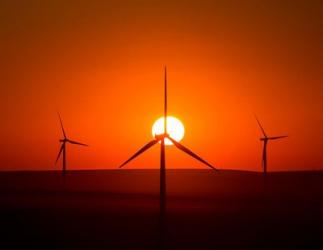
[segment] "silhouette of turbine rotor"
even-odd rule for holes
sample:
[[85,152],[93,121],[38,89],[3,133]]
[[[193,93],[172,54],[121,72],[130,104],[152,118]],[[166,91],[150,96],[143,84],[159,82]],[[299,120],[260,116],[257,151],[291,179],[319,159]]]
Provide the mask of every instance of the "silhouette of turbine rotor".
[[175,140],[168,134],[167,129],[167,71],[165,66],[164,85],[164,133],[156,135],[154,139],[149,142],[140,149],[138,151],[122,164],[118,167],[121,168],[134,159],[159,142],[161,146],[160,157],[160,214],[162,223],[164,223],[164,219],[166,212],[166,175],[165,170],[166,172],[165,153],[165,139],[169,139],[177,148],[189,155],[195,159],[206,165],[213,170],[218,170],[210,164],[192,151]]
[[61,144],[61,146],[55,163],[56,165],[61,155],[62,154],[63,154],[62,161],[62,173],[65,174],[67,165],[66,156],[66,144],[68,143],[76,145],[85,146],[89,146],[86,144],[82,143],[68,139],[68,138],[65,131],[61,117],[59,113],[58,114],[62,131],[63,135],[63,139],[60,139],[59,141]]
[[263,172],[265,176],[267,173],[267,147],[268,141],[273,140],[274,140],[285,138],[289,136],[285,135],[281,136],[268,137],[266,133],[257,116],[255,116],[257,122],[263,134],[263,137],[260,138],[261,141],[263,141],[263,147],[262,162]]

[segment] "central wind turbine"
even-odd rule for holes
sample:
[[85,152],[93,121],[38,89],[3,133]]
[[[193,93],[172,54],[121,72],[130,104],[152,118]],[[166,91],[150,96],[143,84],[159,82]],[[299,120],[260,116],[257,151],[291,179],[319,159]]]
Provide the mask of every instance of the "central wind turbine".
[[167,72],[165,66],[164,85],[164,133],[162,134],[155,135],[155,138],[144,146],[126,161],[118,168],[121,168],[129,162],[159,142],[161,142],[160,155],[160,208],[161,218],[165,217],[166,211],[166,174],[165,151],[165,139],[169,139],[176,147],[212,169],[217,170],[217,169],[186,147],[181,144],[171,137],[170,136],[167,131]]
[[63,135],[63,139],[61,139],[58,141],[62,144],[61,145],[55,164],[56,164],[60,157],[63,152],[62,164],[63,162],[62,169],[62,173],[65,174],[66,172],[66,144],[68,143],[83,146],[87,146],[89,145],[85,144],[75,141],[73,141],[67,138],[63,124],[60,114],[58,114],[60,122]]
[[273,140],[281,139],[284,138],[289,137],[286,135],[282,136],[268,137],[264,129],[256,116],[255,117],[260,128],[262,132],[264,137],[261,137],[260,140],[263,141],[263,151],[262,160],[263,172],[266,177],[267,171],[267,147],[268,141]]

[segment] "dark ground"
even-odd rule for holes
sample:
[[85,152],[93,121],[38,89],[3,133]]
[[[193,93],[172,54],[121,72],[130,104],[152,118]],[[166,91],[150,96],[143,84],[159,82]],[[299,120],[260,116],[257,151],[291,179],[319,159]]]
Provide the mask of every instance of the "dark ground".
[[[108,171],[72,171],[66,175],[65,185],[60,172],[0,172],[0,232],[1,242],[0,249],[159,249],[160,244],[159,219],[159,172],[155,170],[112,170]],[[167,170],[168,209],[167,226],[165,245],[169,249],[323,249],[323,172],[292,172],[270,173],[266,181],[260,173],[233,171],[222,171],[218,173],[207,170]]]

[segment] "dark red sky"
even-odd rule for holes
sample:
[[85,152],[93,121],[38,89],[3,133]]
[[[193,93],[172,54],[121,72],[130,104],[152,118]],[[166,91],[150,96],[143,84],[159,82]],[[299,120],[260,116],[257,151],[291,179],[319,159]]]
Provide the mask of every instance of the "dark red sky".
[[[1,169],[59,169],[53,165],[59,147],[58,140],[61,135],[56,110],[61,112],[68,133],[72,138],[92,144],[90,148],[68,148],[69,165],[71,169],[98,168],[115,168],[136,150],[151,138],[151,125],[162,113],[163,66],[167,64],[169,73],[169,112],[181,119],[187,131],[182,142],[220,168],[260,170],[261,146],[258,138],[261,134],[252,114],[257,113],[269,135],[288,134],[288,139],[271,143],[268,149],[270,170],[323,169],[322,151],[323,147],[323,79],[322,75],[323,57],[323,7],[321,1],[94,1],[45,1],[26,1],[2,0],[0,4],[0,70],[1,152],[0,157]],[[170,146],[167,150],[168,166],[173,168],[188,167],[203,167]],[[128,167],[135,168],[158,167],[158,146]]]

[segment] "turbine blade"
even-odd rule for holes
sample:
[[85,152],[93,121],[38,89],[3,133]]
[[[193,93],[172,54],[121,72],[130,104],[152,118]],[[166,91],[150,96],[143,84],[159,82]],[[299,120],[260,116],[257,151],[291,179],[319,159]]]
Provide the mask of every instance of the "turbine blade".
[[280,136],[272,137],[268,137],[268,139],[273,140],[284,138],[289,137],[286,135],[284,136]]
[[63,124],[60,114],[59,112],[58,114],[61,126],[62,131],[65,139],[67,138],[66,135]]
[[167,70],[166,66],[165,66],[164,87],[164,133],[167,134]]
[[207,162],[190,150],[172,138],[168,136],[166,137],[170,140],[171,140],[172,143],[179,149],[183,151],[191,156],[197,160],[203,163],[209,167],[213,169],[218,171],[218,169],[217,169]]
[[90,145],[85,144],[75,141],[68,140],[69,143],[83,146],[88,146]]
[[121,165],[118,167],[121,168],[129,162],[138,156],[151,147],[156,144],[159,140],[155,139],[156,140],[153,140],[148,143],[144,146],[132,156],[126,161]]
[[56,159],[55,164],[57,164],[57,162],[59,159],[64,147],[65,143],[64,142],[60,148],[58,155]]
[[263,134],[266,138],[267,136],[264,129],[263,128],[256,115],[255,114],[255,119],[256,119],[258,124],[260,128],[263,133]]

